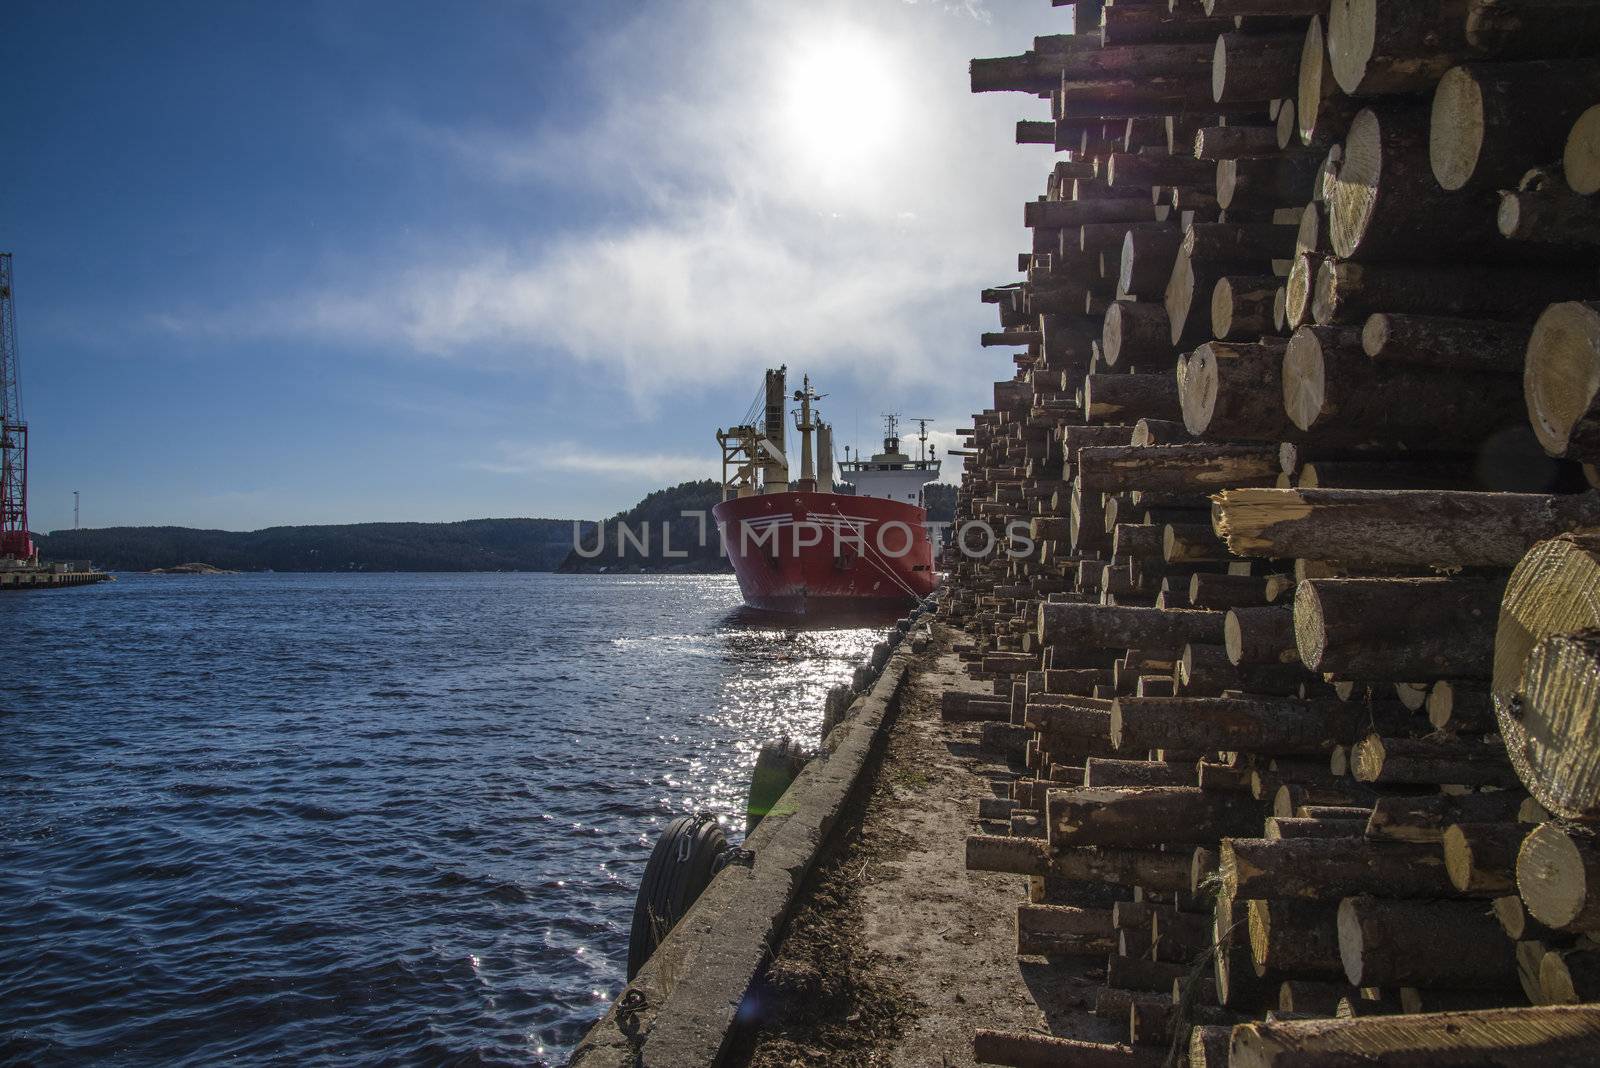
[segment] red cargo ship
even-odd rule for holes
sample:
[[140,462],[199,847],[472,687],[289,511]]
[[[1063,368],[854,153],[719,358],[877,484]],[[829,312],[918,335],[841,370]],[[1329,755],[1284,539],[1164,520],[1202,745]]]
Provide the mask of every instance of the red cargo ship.
[[855,494],[833,492],[832,428],[814,417],[810,379],[791,398],[800,402],[796,423],[801,445],[800,477],[792,482],[785,446],[788,410],[784,368],[767,371],[763,418],[716,434],[723,451],[724,500],[712,510],[747,604],[756,609],[795,614],[854,611],[906,606],[930,594],[938,582],[922,498],[923,485],[937,478],[940,464],[927,453],[925,420],[916,459],[901,453],[895,417],[889,416],[883,453],[839,463],[841,478],[855,487]]

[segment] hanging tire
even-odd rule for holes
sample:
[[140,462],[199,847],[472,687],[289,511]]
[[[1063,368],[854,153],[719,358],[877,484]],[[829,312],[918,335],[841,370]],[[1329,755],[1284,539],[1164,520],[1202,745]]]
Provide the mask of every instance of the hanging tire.
[[728,849],[725,833],[712,815],[702,813],[674,819],[658,839],[645,870],[636,899],[629,944],[628,979],[633,979],[668,933],[687,912],[715,874],[717,858]]
[[785,737],[778,742],[765,744],[759,754],[752,776],[747,802],[746,835],[750,833],[777,802],[813,755],[791,742],[789,738]]

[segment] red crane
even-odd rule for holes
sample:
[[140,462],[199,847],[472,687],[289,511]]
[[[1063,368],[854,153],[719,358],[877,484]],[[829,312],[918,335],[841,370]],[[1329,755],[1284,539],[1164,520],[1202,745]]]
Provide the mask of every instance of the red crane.
[[27,426],[22,413],[19,378],[19,364],[12,290],[12,253],[0,253],[0,558],[32,559],[35,552],[29,530],[27,511]]

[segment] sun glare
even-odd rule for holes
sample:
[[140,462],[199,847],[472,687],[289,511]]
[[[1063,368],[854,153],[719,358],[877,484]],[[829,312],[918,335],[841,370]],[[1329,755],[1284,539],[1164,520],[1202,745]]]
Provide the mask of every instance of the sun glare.
[[797,163],[814,178],[835,185],[853,184],[879,161],[890,145],[889,116],[899,113],[901,88],[893,73],[893,50],[856,26],[838,26],[795,42],[787,57],[780,114],[783,128],[774,133],[798,158]]

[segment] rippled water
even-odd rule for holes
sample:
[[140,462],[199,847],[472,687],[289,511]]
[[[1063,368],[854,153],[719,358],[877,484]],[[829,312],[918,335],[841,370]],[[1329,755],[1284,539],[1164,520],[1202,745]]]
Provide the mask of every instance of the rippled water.
[[846,677],[882,633],[875,625],[791,631],[750,618],[730,577],[491,575],[255,575],[196,577],[129,576],[97,587],[0,596],[0,1062],[194,1065],[359,1062],[558,1064],[622,984],[634,888],[659,827],[675,815],[710,808],[741,828],[744,790],[759,745],[786,732],[812,743],[826,687]]

